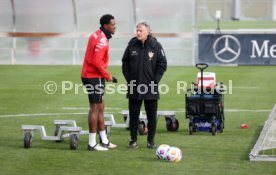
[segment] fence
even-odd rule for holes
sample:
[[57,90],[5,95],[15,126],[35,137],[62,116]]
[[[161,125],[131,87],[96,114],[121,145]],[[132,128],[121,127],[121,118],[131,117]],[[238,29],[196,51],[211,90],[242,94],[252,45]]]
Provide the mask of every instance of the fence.
[[[150,23],[154,34],[158,39],[164,48],[170,65],[193,65],[195,58],[195,49],[197,45],[196,21],[214,20],[215,9],[222,9],[222,18],[225,20],[231,20],[232,0],[191,0],[187,1],[179,0],[172,0],[168,1],[162,0],[119,0],[113,1],[103,0],[99,1],[83,0],[7,0],[0,0],[0,64],[82,64],[88,37],[93,32],[99,27],[99,19],[103,14],[110,13],[114,15],[117,23],[117,31],[110,43],[110,65],[121,65],[121,58],[130,38],[135,36],[135,25],[138,21],[145,20]],[[247,19],[264,19],[271,20],[273,12],[273,3],[275,0],[240,0],[241,6],[239,16],[240,20]]]

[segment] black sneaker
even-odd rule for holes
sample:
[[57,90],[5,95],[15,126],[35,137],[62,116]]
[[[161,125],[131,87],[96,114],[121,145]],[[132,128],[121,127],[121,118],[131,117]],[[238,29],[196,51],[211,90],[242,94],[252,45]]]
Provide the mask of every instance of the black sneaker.
[[147,148],[153,149],[157,147],[153,142],[148,142],[147,144]]
[[128,147],[129,148],[138,148],[138,145],[136,141],[130,141]]

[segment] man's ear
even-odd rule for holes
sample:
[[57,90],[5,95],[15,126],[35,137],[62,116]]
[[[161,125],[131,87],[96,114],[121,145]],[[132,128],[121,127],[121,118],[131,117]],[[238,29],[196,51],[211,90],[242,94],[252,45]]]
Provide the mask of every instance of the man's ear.
[[107,25],[109,24],[104,24],[103,27],[105,29],[109,28],[108,27]]

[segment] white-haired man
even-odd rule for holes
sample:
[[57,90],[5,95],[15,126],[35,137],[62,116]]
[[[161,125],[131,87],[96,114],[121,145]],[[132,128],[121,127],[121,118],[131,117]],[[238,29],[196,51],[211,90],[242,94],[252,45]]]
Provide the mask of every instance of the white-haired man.
[[158,84],[167,68],[167,63],[165,54],[161,44],[157,40],[151,33],[151,30],[149,24],[145,22],[139,22],[136,27],[136,37],[132,38],[129,42],[122,59],[122,68],[123,74],[128,84],[128,90],[127,94],[130,119],[129,125],[130,131],[130,135],[131,139],[128,146],[130,148],[138,148],[137,139],[137,133],[139,122],[139,117],[142,103],[144,100],[144,104],[148,122],[147,148],[156,148],[154,141],[156,131],[157,119],[157,109],[159,96],[158,89]]

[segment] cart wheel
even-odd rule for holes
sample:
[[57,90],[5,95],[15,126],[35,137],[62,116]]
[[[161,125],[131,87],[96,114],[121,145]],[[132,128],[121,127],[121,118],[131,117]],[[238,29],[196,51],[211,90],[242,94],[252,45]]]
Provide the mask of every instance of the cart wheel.
[[[57,136],[60,129],[60,126],[58,125],[56,125],[55,132],[54,131],[54,136]],[[59,139],[61,140],[56,140],[56,142],[63,142],[64,139],[62,137]],[[64,134],[64,133],[62,130],[61,136]]]
[[170,118],[166,118],[166,125],[167,131],[171,131],[171,128],[170,127],[172,122]]
[[[123,119],[125,123],[127,122],[127,118],[128,116],[127,115],[123,115]],[[127,130],[129,130],[129,127],[126,127]]]
[[25,132],[24,139],[24,148],[31,148],[32,144],[32,134],[29,132]]
[[193,126],[189,126],[189,134],[192,135],[193,135]]
[[173,123],[171,119],[167,119],[166,122],[166,127],[168,131],[177,131],[179,127],[179,121],[176,119],[175,118],[175,123],[174,121]]
[[77,134],[71,134],[70,137],[70,149],[72,150],[76,150],[78,147],[78,138]]
[[193,131],[193,132],[197,132],[197,127],[195,123],[192,123]]
[[105,125],[105,130],[107,135],[109,135],[110,131],[111,131],[110,126],[111,125],[107,125],[106,127]]
[[123,115],[123,119],[125,123],[127,120],[128,115],[127,117],[127,115]]
[[139,134],[142,135],[147,135],[148,131],[148,130],[144,123],[142,121],[140,124],[139,122],[138,128]]
[[211,131],[213,136],[217,135],[216,134],[216,126],[214,126],[216,125],[212,126]]
[[222,121],[220,124],[220,132],[223,133],[224,125],[224,123]]

